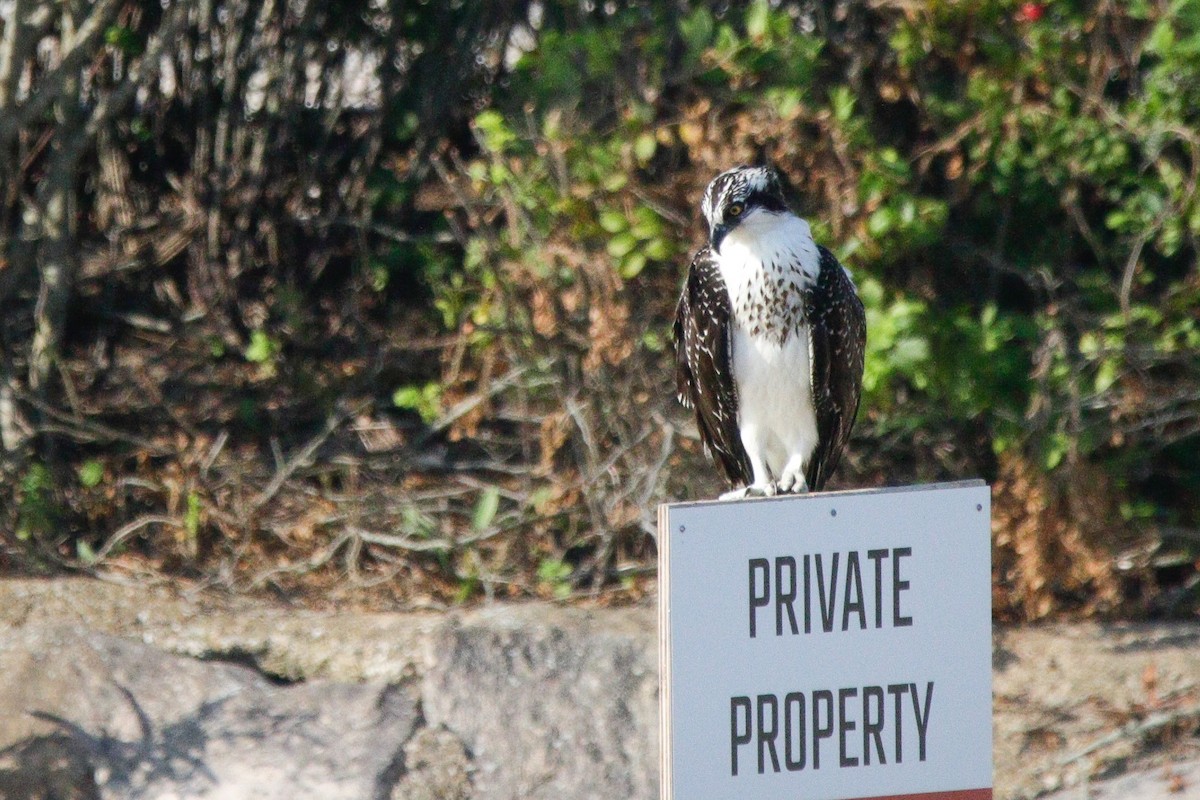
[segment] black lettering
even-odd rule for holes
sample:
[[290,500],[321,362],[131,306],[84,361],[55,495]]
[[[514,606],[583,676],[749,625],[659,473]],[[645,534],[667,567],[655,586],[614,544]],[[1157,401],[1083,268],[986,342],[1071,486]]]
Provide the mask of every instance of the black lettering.
[[[758,558],[749,560],[749,636],[754,639],[756,635],[756,609],[766,606],[769,601],[769,578],[770,568],[768,560],[763,558]],[[762,594],[756,594],[755,572],[760,570],[762,577]]]
[[[775,596],[776,632],[777,637],[783,635],[783,610],[785,607],[792,634],[798,634],[798,626],[793,605],[797,595],[796,561],[791,555],[775,558],[775,578],[776,592]],[[790,589],[784,592],[784,567],[786,567],[790,578]]]
[[[849,551],[847,558],[847,565],[845,589],[843,603],[843,618],[842,631],[848,630],[851,612],[856,610],[859,617],[860,629],[866,629],[867,625],[866,621],[863,597],[863,591],[859,561],[858,551]],[[855,599],[851,600],[851,591]]]
[[881,561],[888,556],[889,551],[886,549],[875,549],[867,551],[867,557],[874,562],[875,592],[875,626],[877,629],[882,628],[882,570]]
[[[746,696],[731,697],[731,764],[732,776],[738,776],[738,746],[750,743],[752,737],[751,720],[751,699]],[[740,708],[744,713],[745,727],[744,732],[738,732],[738,712]]]
[[831,574],[827,594],[824,580],[822,555],[818,554],[814,556],[816,568],[822,626],[825,633],[833,630],[839,554],[835,552],[832,556]]
[[[785,766],[788,771],[798,771],[804,769],[806,760],[805,695],[801,692],[791,692],[786,695],[784,701],[784,734]],[[793,705],[796,710],[793,717]],[[798,755],[793,757],[794,750]],[[793,744],[793,730],[795,734]]]
[[[813,727],[813,769],[819,769],[820,763],[819,755],[820,740],[824,738],[831,738],[834,731],[833,708],[833,695],[831,690],[817,690],[812,693]],[[826,723],[824,725],[820,722],[822,701],[824,703]]]
[[[765,771],[765,751],[769,750],[773,771],[780,772],[780,766],[775,744],[778,734],[778,701],[775,695],[771,694],[757,695],[758,759],[758,773],[762,775]],[[769,718],[764,712],[769,705],[770,713]]]
[[903,748],[902,743],[902,721],[901,717],[902,707],[901,697],[909,691],[909,684],[892,684],[887,687],[888,693],[894,695],[895,723],[896,728],[895,739],[895,763],[899,764],[902,763]]
[[809,554],[804,554],[803,559],[804,610],[804,628],[806,635],[812,632],[812,624],[811,612],[812,608],[811,579],[810,563],[811,559]]
[[856,723],[847,719],[846,701],[858,695],[858,688],[841,688],[838,692],[839,720],[839,766],[843,768],[857,766],[859,762],[858,757],[847,756],[847,733],[856,729]]
[[912,626],[912,616],[902,616],[900,612],[900,592],[909,588],[911,582],[900,579],[900,559],[911,555],[913,550],[909,547],[893,549],[893,623],[895,627]]
[[[865,686],[863,690],[863,765],[868,767],[871,763],[871,750],[870,739],[874,739],[876,753],[880,764],[887,764],[881,737],[884,724],[884,689],[879,686]],[[872,722],[871,705],[872,698],[875,702],[875,718]]]
[[919,761],[926,761],[926,735],[934,684],[931,680],[927,685],[923,713],[919,707],[917,695],[917,688],[915,684],[909,684],[919,740]]

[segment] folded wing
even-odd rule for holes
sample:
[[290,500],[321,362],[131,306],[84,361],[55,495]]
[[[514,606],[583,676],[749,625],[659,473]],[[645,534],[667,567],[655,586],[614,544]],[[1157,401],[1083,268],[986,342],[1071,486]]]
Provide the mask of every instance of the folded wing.
[[680,402],[694,410],[703,443],[715,457],[732,485],[743,485],[752,482],[752,470],[738,431],[737,392],[733,374],[730,324],[731,310],[728,291],[708,246],[698,252],[693,260],[676,311],[674,334],[677,368],[677,391]]

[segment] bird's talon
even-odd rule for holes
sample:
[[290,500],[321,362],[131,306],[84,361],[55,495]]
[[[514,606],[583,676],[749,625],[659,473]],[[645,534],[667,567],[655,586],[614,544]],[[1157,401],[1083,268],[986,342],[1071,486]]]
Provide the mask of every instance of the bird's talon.
[[805,479],[802,473],[797,471],[785,471],[779,483],[780,492],[791,494],[803,494],[808,493],[809,488]]
[[719,500],[723,501],[762,497],[771,497],[777,495],[778,487],[774,482],[763,484],[751,484],[745,487],[727,492],[719,496]]

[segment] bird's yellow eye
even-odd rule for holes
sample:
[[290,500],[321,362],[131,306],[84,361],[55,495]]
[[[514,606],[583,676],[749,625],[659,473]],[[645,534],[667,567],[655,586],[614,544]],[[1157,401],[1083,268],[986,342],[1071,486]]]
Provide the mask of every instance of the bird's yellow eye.
[[727,208],[727,212],[729,216],[733,217],[737,217],[741,215],[744,210],[744,206],[741,204],[732,204]]

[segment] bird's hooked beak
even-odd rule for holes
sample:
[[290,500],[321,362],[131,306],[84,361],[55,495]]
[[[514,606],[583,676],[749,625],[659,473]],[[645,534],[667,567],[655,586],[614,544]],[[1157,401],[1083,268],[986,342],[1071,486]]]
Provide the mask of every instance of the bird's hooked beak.
[[721,243],[733,227],[730,223],[721,222],[710,227],[710,244],[714,252],[720,254],[720,247]]

